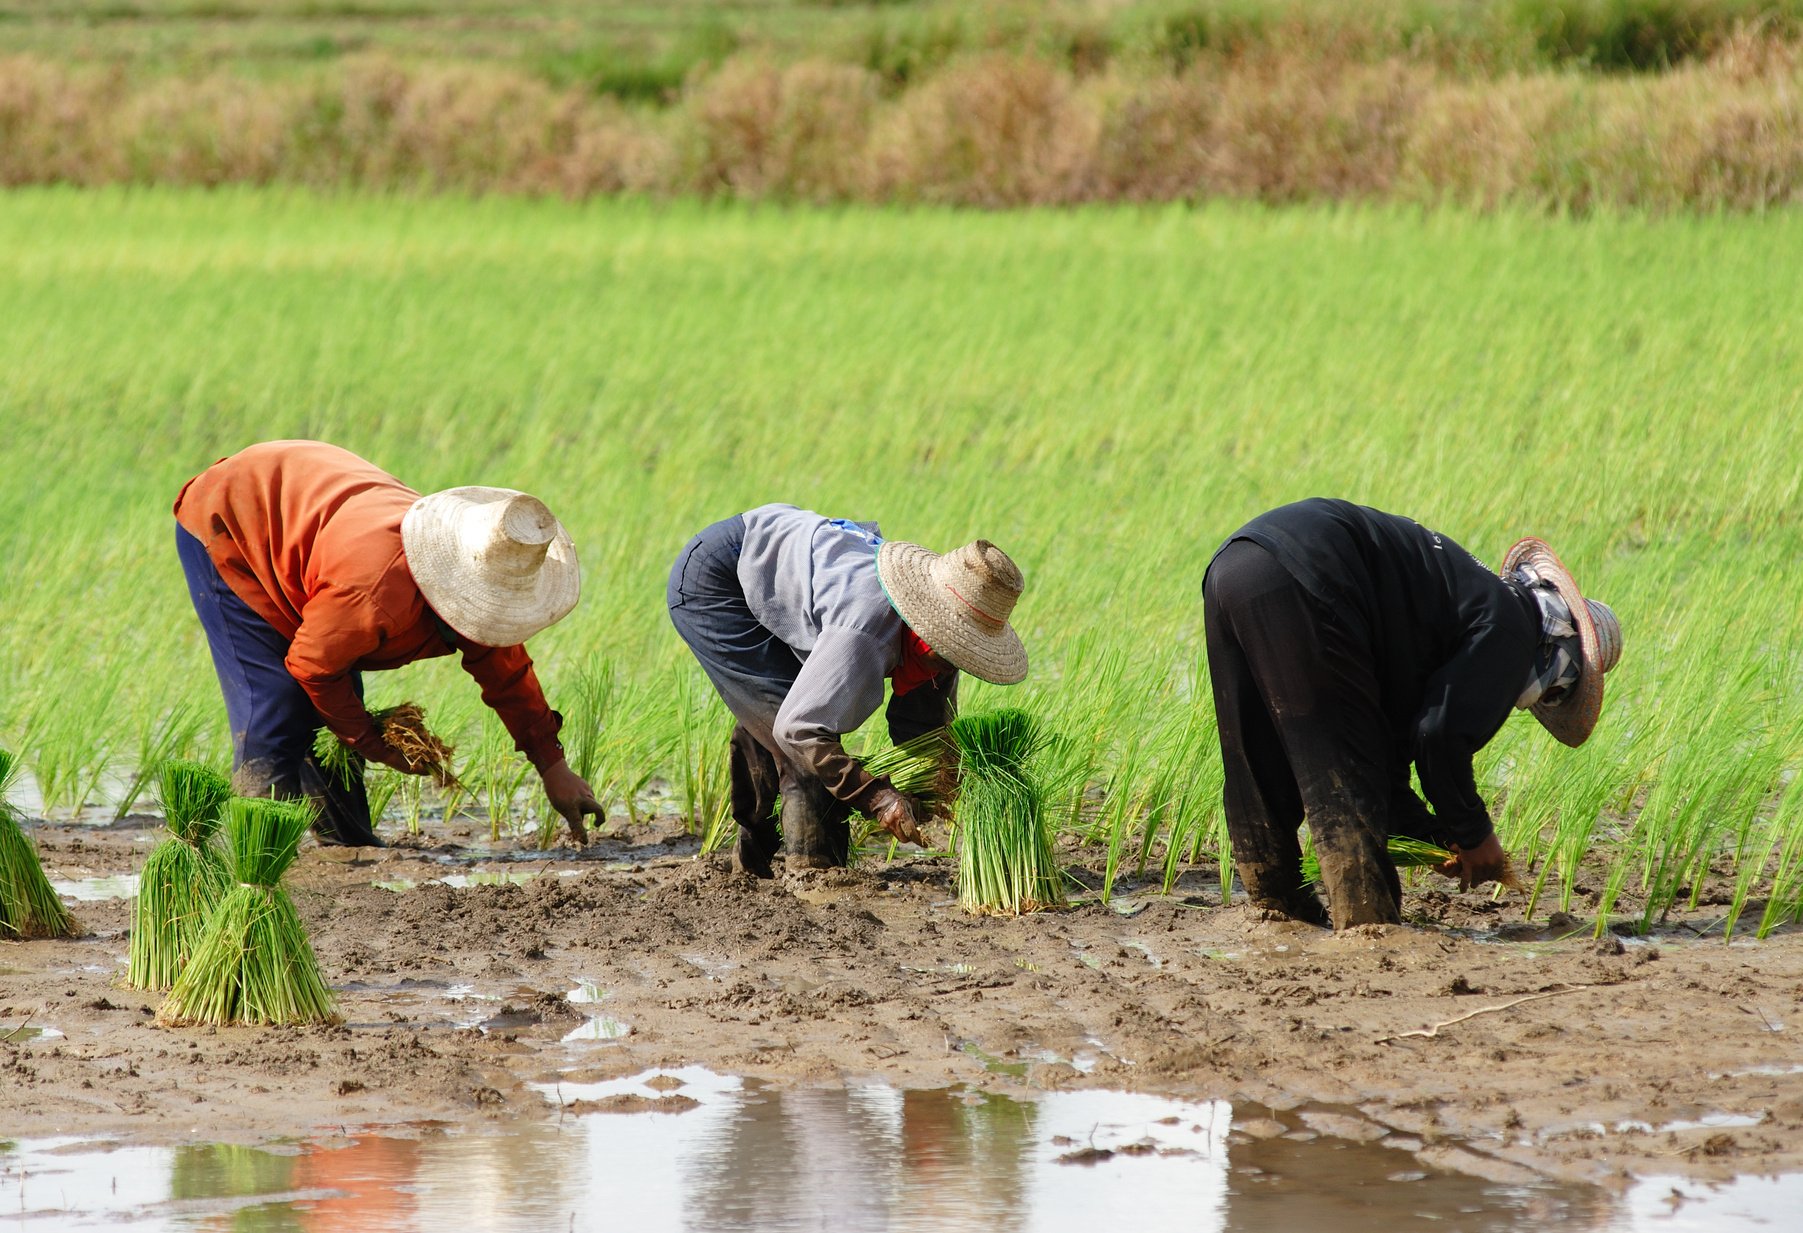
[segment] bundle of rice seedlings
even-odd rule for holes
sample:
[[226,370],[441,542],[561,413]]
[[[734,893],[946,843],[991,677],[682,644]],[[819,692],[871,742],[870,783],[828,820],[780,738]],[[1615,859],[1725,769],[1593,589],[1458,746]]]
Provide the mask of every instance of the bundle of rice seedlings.
[[[1432,843],[1404,836],[1392,836],[1387,839],[1386,846],[1390,858],[1398,869],[1440,865],[1453,858],[1452,851]],[[1311,844],[1304,846],[1302,869],[1304,882],[1309,885],[1320,885],[1322,876],[1318,857]],[[1504,875],[1500,880],[1503,886],[1510,889],[1518,889],[1519,884],[1512,865],[1506,865]]]
[[78,929],[45,875],[34,846],[23,831],[18,814],[4,797],[20,766],[11,753],[0,749],[0,938],[25,939],[74,936]]
[[152,851],[143,868],[133,909],[127,984],[140,989],[165,990],[171,986],[198,943],[207,915],[227,893],[232,880],[226,859],[215,842],[224,808],[232,793],[229,780],[213,768],[191,761],[169,760],[157,768],[158,797],[170,835]]
[[[371,712],[383,739],[417,765],[424,765],[440,788],[462,788],[451,766],[455,749],[432,732],[425,723],[423,707],[408,702]],[[327,729],[321,729],[315,739],[314,753],[323,768],[343,777],[347,785],[363,770],[363,759]]]
[[1065,901],[1062,878],[1056,863],[1045,791],[1032,772],[1033,757],[1046,743],[1033,716],[1019,709],[1003,709],[960,717],[949,726],[950,739],[959,756],[959,791],[954,817],[959,863],[957,881],[960,906],[973,913],[1016,914],[1062,906]]
[[234,799],[227,803],[223,817],[231,854],[231,873],[237,883],[216,906],[158,1016],[166,1024],[283,1024],[336,1021],[332,1001],[303,925],[279,881],[292,862],[312,820],[311,808],[301,800]]
[[949,728],[941,727],[863,759],[864,768],[873,776],[887,779],[898,792],[921,799],[931,807],[947,805],[955,794],[957,762]]

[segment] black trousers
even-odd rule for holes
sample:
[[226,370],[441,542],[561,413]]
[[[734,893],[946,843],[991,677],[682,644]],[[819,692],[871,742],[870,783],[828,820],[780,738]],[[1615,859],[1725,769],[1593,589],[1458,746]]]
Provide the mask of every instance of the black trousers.
[[1371,647],[1354,622],[1335,614],[1306,592],[1269,552],[1249,540],[1231,542],[1214,559],[1204,584],[1205,637],[1225,772],[1224,806],[1236,869],[1253,902],[1293,917],[1321,922],[1320,904],[1301,882],[1298,828],[1307,819],[1321,867],[1334,927],[1399,921],[1400,881],[1385,848],[1394,806],[1406,812],[1399,790],[1412,802],[1406,751],[1399,750],[1382,702]]

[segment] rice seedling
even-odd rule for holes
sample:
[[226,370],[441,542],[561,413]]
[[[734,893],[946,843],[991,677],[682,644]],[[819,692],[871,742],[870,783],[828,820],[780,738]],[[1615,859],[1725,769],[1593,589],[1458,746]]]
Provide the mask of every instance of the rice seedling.
[[167,760],[157,768],[158,798],[169,834],[149,855],[141,872],[138,895],[134,899],[126,984],[144,990],[168,990],[191,956],[200,937],[208,914],[225,895],[232,881],[226,858],[215,842],[226,803],[231,797],[230,780],[210,766],[187,761]]
[[[427,727],[423,708],[411,701],[374,710],[370,713],[384,741],[416,765],[424,768],[439,788],[450,788],[458,782],[451,765],[456,750]],[[326,770],[345,776],[347,784],[351,777],[362,772],[364,759],[323,727],[316,735],[314,751],[316,758]]]
[[[1440,865],[1453,858],[1450,851],[1432,843],[1403,836],[1390,836],[1386,841],[1386,849],[1391,860],[1399,870]],[[1305,884],[1317,886],[1321,884],[1322,874],[1318,857],[1311,843],[1305,843],[1302,860],[1302,871]]]
[[305,929],[280,882],[311,824],[311,808],[303,801],[233,799],[225,806],[224,825],[229,840],[231,875],[237,883],[212,911],[185,967],[179,973],[157,1018],[165,1024],[242,1024],[264,1025],[335,1021],[333,1005]]
[[950,726],[950,738],[959,753],[960,786],[953,817],[958,859],[957,885],[959,905],[967,912],[1013,915],[1063,906],[1065,899],[1062,875],[1057,864],[1045,793],[1034,776],[1033,757],[1047,742],[1036,719],[1025,710],[1010,708],[959,716]]
[[77,928],[43,871],[36,849],[22,830],[20,816],[6,799],[7,791],[18,772],[18,762],[11,753],[0,748],[0,938],[25,939],[74,936]]

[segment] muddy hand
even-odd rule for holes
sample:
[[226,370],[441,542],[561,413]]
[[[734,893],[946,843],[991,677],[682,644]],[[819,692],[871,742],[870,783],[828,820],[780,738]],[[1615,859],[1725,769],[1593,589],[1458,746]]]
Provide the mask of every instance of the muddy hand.
[[1451,845],[1452,859],[1436,867],[1436,872],[1459,881],[1462,889],[1468,889],[1490,881],[1502,881],[1508,867],[1507,857],[1494,832],[1479,845],[1468,850],[1461,849],[1456,845]]
[[583,815],[591,815],[604,821],[606,815],[588,784],[561,759],[556,764],[546,769],[542,776],[546,796],[553,807],[567,822],[573,842],[579,847],[586,845],[587,835]]
[[885,831],[900,841],[926,847],[926,841],[920,830],[920,821],[926,812],[916,801],[890,788],[882,788],[872,801],[873,817]]
[[366,757],[369,761],[378,762],[404,774],[422,776],[432,773],[435,768],[432,763],[411,758],[407,753],[385,741],[381,741],[379,748],[371,748]]

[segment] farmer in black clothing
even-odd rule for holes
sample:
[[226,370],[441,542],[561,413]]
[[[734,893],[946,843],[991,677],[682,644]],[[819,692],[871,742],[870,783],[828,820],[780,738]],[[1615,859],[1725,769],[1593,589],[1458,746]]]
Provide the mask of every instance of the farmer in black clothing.
[[[1472,756],[1494,736],[1512,707],[1527,708],[1563,743],[1576,747],[1588,737],[1600,713],[1604,674],[1620,659],[1621,627],[1607,605],[1583,597],[1570,574],[1543,541],[1525,538],[1508,553],[1500,577],[1453,541],[1410,520],[1340,500],[1311,499],[1270,511],[1241,528],[1216,552],[1203,582],[1206,642],[1225,770],[1224,802],[1235,864],[1254,904],[1296,919],[1328,924],[1320,902],[1301,882],[1298,826],[1307,817],[1335,927],[1399,921],[1400,880],[1384,846],[1389,835],[1440,842],[1456,854],[1440,871],[1469,887],[1502,876],[1506,860],[1474,782]],[[1427,804],[1411,790],[1409,764],[1415,764]]]

